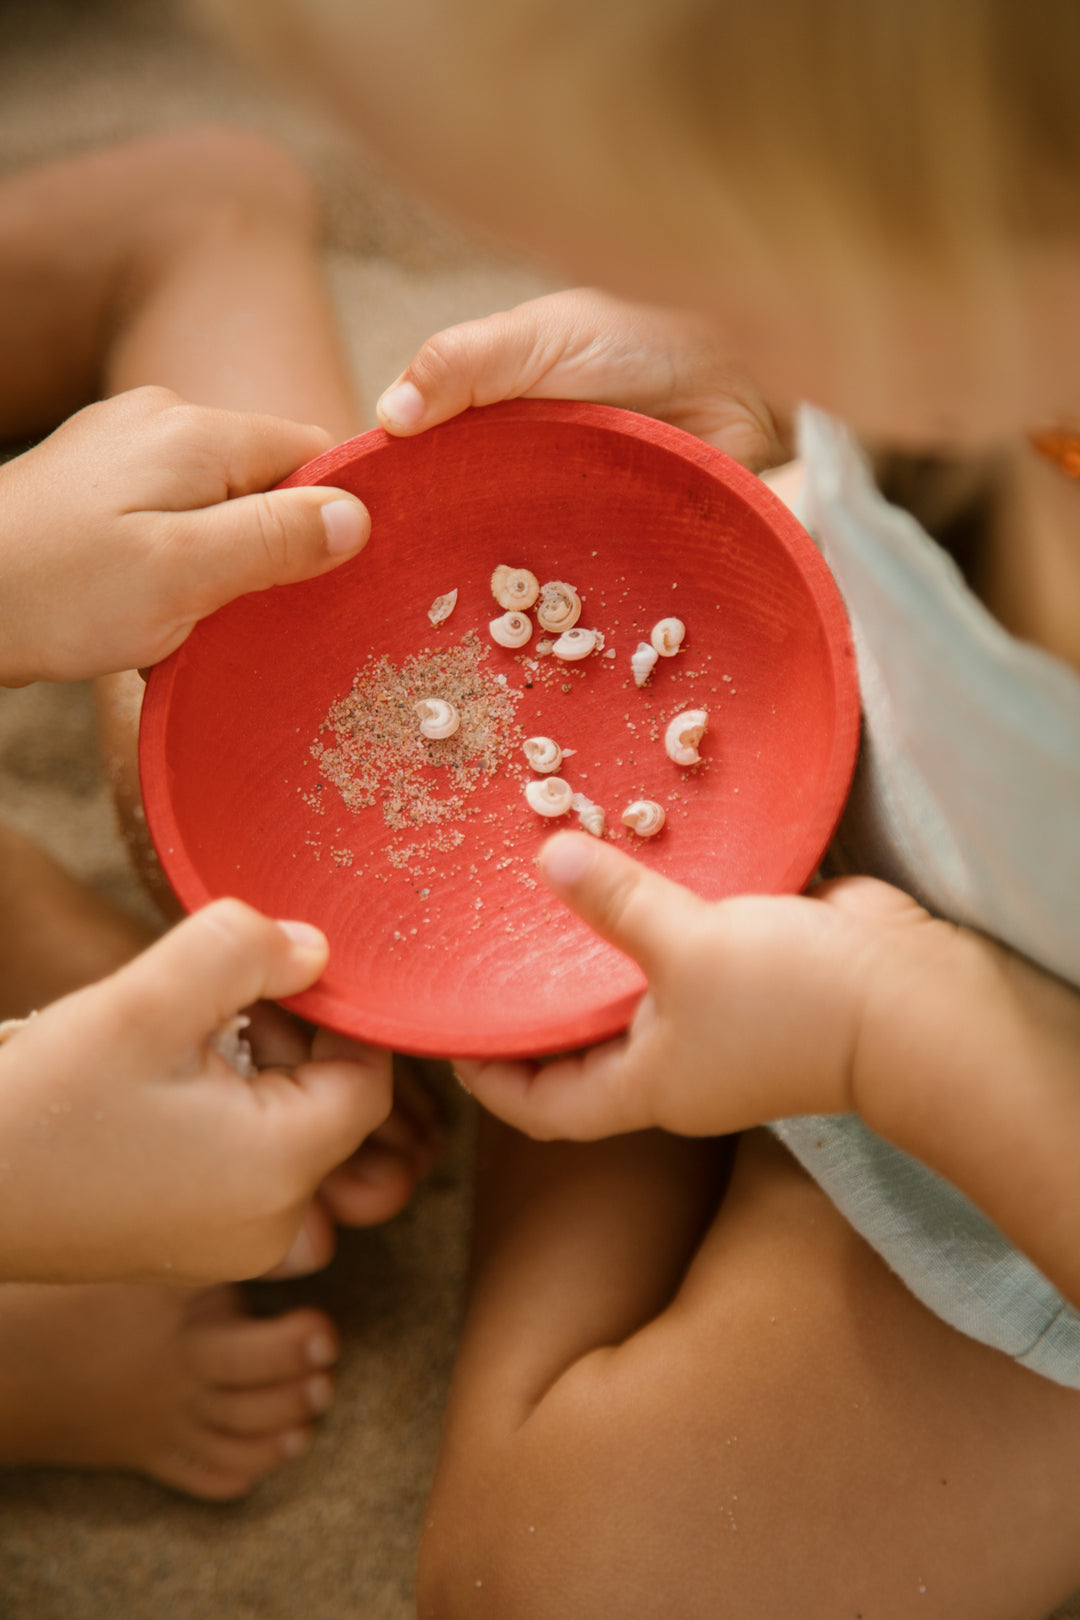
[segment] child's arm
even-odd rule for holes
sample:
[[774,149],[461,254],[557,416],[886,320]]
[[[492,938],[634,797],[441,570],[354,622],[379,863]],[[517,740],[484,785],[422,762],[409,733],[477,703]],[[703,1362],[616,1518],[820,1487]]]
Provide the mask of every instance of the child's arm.
[[379,402],[380,421],[393,434],[412,435],[449,418],[466,408],[514,398],[569,398],[616,405],[651,415],[700,436],[755,470],[787,460],[791,452],[784,444],[785,427],[732,360],[730,349],[700,317],[631,304],[591,289],[576,289],[527,302],[511,310],[447,329],[430,339]]
[[548,882],[591,926],[642,965],[650,985],[626,1037],[549,1065],[458,1063],[463,1078],[485,1107],[532,1136],[587,1139],[654,1126],[689,1135],[720,1135],[789,1115],[856,1111],[876,1131],[947,1177],[971,1198],[1080,1306],[1080,994],[984,936],[933,918],[902,892],[868,878],[824,884],[809,897],[747,897],[709,905],[607,846],[573,834],[556,836],[546,845],[541,865]]
[[197,621],[240,593],[319,575],[361,550],[370,528],[363,504],[343,491],[317,487],[262,493],[331,443],[322,429],[259,416],[190,407],[165,389],[145,388],[87,407],[37,446],[0,469],[0,684],[17,685],[40,679],[68,680],[154,664],[179,645]]
[[312,984],[327,962],[326,940],[306,924],[272,922],[234,899],[209,905],[110,978],[55,1002],[0,1046],[0,1279],[49,1281],[155,1280],[204,1282],[260,1275],[286,1254],[317,1184],[387,1118],[392,1100],[390,1055],[364,1048],[317,1034],[310,1060],[291,1070],[269,1068],[245,1079],[208,1043],[227,1021],[256,998],[290,995]]

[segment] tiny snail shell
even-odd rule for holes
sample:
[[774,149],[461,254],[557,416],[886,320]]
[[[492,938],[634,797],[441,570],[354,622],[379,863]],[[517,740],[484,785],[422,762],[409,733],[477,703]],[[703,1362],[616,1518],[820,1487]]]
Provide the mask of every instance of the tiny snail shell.
[[650,637],[652,646],[659,656],[672,657],[678,652],[685,637],[686,631],[685,624],[679,618],[669,617],[660,621],[653,627]]
[[536,645],[535,651],[538,657],[544,657],[549,655],[553,652],[554,642],[547,638],[542,638]]
[[208,1043],[238,1075],[247,1079],[256,1078],[259,1071],[254,1061],[251,1043],[242,1033],[251,1023],[250,1016],[239,1014],[223,1023],[209,1038]]
[[525,788],[525,796],[529,805],[537,814],[547,817],[555,817],[563,815],[570,809],[573,795],[570,785],[562,779],[554,776],[547,776],[540,780],[529,781]]
[[414,709],[420,720],[420,731],[423,736],[432,740],[440,740],[450,737],[458,730],[460,722],[458,712],[452,703],[436,698],[430,698],[414,703]]
[[602,633],[592,630],[578,628],[565,631],[555,643],[552,649],[554,656],[564,661],[577,661],[603,648],[604,640]]
[[701,761],[697,747],[707,727],[708,717],[706,710],[689,710],[678,715],[669,723],[665,735],[665,749],[669,757],[679,766],[691,766]]
[[649,678],[660,656],[656,649],[649,643],[641,642],[631,657],[631,665],[636,686],[642,687]]
[[534,604],[540,591],[539,583],[535,575],[526,569],[517,569],[501,564],[493,573],[490,584],[492,594],[500,606],[508,610],[514,609],[525,610]]
[[523,745],[523,750],[531,768],[539,773],[547,774],[558,770],[561,764],[564,752],[552,738],[536,736],[526,740]]
[[637,800],[628,805],[621,815],[621,822],[642,838],[654,837],[663,828],[666,818],[665,812],[659,804],[650,800]]
[[587,798],[584,794],[579,792],[572,795],[571,806],[578,814],[580,823],[583,829],[596,837],[602,837],[606,827],[606,817],[603,808]]
[[510,611],[489,623],[490,634],[496,643],[506,648],[516,648],[526,645],[532,636],[532,623],[525,614],[515,611]]
[[541,586],[537,610],[537,619],[542,629],[553,632],[562,632],[570,629],[577,623],[581,613],[582,603],[575,587],[562,581],[551,581]]
[[429,609],[427,615],[433,627],[438,627],[448,619],[455,609],[458,598],[458,591],[456,588],[451,591],[436,598]]

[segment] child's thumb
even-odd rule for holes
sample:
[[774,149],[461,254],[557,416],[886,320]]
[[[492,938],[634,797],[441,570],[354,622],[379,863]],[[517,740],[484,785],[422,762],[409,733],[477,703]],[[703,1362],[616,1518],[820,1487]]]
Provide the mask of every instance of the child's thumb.
[[270,920],[239,900],[227,899],[214,902],[184,921],[108,980],[113,1016],[121,1023],[120,1039],[142,1033],[148,1046],[162,1058],[202,1043],[240,1009],[261,998],[278,999],[310,986],[325,967],[329,952],[324,934],[307,923]]
[[313,486],[271,491],[239,497],[182,516],[170,514],[169,522],[181,531],[182,543],[172,550],[182,577],[172,584],[202,615],[242,594],[314,577],[332,569],[364,548],[370,533],[370,517],[364,505],[353,495],[332,488]]
[[684,942],[688,925],[702,903],[686,890],[646,868],[640,862],[583,833],[558,833],[546,842],[540,857],[540,871],[551,888],[598,934],[639,963],[651,980],[661,971],[680,942]]
[[532,317],[533,305],[524,305],[518,310],[506,311],[448,328],[428,340],[400,376],[381,396],[376,407],[382,427],[398,436],[409,436],[442,422],[473,406],[482,406],[520,397],[535,387],[554,362],[544,335]]

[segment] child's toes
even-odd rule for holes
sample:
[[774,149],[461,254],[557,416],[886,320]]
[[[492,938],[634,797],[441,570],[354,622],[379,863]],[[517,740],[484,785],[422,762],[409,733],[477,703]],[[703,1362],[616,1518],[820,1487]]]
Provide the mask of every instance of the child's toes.
[[147,1469],[148,1473],[160,1483],[199,1499],[216,1502],[224,1502],[236,1500],[249,1494],[259,1482],[259,1476],[240,1472],[222,1470],[185,1451],[175,1450],[164,1454]]
[[231,1500],[247,1494],[268,1474],[283,1463],[305,1454],[314,1442],[314,1429],[309,1426],[297,1426],[274,1434],[255,1437],[241,1437],[223,1434],[208,1428],[200,1428],[183,1444],[165,1453],[149,1471],[161,1482],[208,1500]]
[[369,1226],[388,1220],[405,1208],[413,1194],[420,1172],[413,1156],[369,1139],[350,1159],[330,1173],[320,1186],[320,1196],[338,1223],[347,1226]]
[[221,1388],[248,1389],[302,1379],[333,1364],[338,1355],[339,1339],[332,1321],[321,1311],[305,1308],[271,1319],[252,1319],[233,1312],[218,1320],[206,1319],[188,1328],[187,1356],[190,1369],[203,1384]]
[[195,1406],[195,1414],[209,1428],[229,1435],[266,1437],[305,1426],[330,1408],[334,1395],[333,1380],[325,1373],[315,1373],[308,1378],[259,1389],[209,1389],[200,1393]]

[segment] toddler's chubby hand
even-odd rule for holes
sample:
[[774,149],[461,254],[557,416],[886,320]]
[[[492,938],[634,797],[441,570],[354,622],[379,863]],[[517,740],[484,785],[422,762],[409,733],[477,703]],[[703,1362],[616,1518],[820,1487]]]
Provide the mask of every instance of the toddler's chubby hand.
[[369,516],[360,501],[337,489],[317,487],[262,493],[330,446],[323,430],[281,420],[189,406],[165,389],[142,387],[80,411],[34,448],[0,468],[0,685],[21,685],[37,679],[72,680],[156,663],[181,643],[197,621],[239,594],[324,573],[360,550],[369,534]]
[[782,440],[783,429],[752,384],[732,363],[730,353],[702,317],[631,304],[594,290],[578,289],[538,298],[508,311],[450,328],[429,339],[403,373],[379,399],[381,424],[392,434],[411,435],[450,418],[466,408],[517,398],[559,398],[607,403],[651,415],[701,437],[756,471],[790,458]]
[[54,1003],[0,1048],[0,1278],[43,1281],[168,1280],[197,1283],[261,1275],[286,1255],[318,1183],[388,1117],[392,1103],[391,1056],[333,1038],[317,1038],[308,1061],[242,1078],[208,1042],[223,1023],[253,1001],[296,993],[314,981],[328,958],[325,938],[309,925],[270,921],[237,900],[221,900],[205,908],[108,979]]
[[722,1135],[788,1115],[847,1111],[855,1107],[855,1059],[871,985],[886,954],[891,964],[897,942],[917,941],[924,958],[954,933],[897,890],[871,879],[847,879],[819,886],[812,896],[740,897],[716,903],[705,902],[611,847],[578,833],[551,837],[540,858],[543,875],[556,892],[599,933],[642,965],[649,987],[625,1036],[548,1064],[456,1062],[458,1075],[486,1108],[533,1138],[593,1139],[655,1126],[684,1135]]

